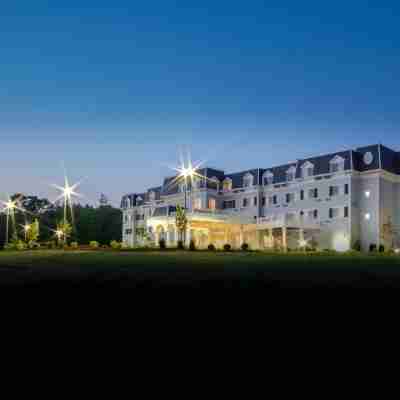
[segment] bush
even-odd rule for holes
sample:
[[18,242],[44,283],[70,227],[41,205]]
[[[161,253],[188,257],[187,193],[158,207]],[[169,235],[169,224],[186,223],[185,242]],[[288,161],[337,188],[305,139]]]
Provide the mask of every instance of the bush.
[[249,245],[247,243],[243,243],[241,246],[242,251],[248,251],[249,249]]
[[99,247],[99,243],[96,241],[90,241],[89,246],[93,249],[97,249]]
[[27,247],[31,250],[35,250],[40,248],[40,244],[35,241],[29,241]]
[[216,248],[214,244],[209,244],[208,246],[208,250],[211,251],[216,251]]
[[196,246],[194,240],[191,240],[189,245],[189,249],[190,251],[194,251],[196,250]]
[[177,244],[178,251],[179,250],[184,250],[184,246],[183,241],[179,240]]
[[117,250],[121,248],[121,244],[117,241],[114,240],[110,242],[110,245],[112,249]]
[[77,249],[78,247],[78,242],[71,242],[70,246],[71,246],[72,249]]
[[379,252],[382,253],[386,250],[385,249],[384,245],[380,245],[379,248]]
[[225,251],[231,251],[231,245],[230,244],[226,244],[223,246],[224,250]]
[[108,249],[109,247],[109,246],[105,244],[100,247],[103,249]]
[[377,248],[376,244],[370,244],[369,249],[370,252],[376,252]]
[[162,250],[166,249],[166,243],[165,239],[160,239],[159,242],[159,248]]
[[356,240],[353,245],[352,248],[353,250],[357,251],[361,251],[361,242],[358,240]]

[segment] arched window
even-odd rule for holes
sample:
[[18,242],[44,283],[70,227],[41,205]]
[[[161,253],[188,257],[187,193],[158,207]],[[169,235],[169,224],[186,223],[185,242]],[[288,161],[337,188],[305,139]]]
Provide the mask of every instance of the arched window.
[[266,171],[263,175],[263,185],[265,186],[273,184],[274,175],[273,174],[271,171]]
[[295,180],[296,176],[296,168],[295,166],[291,166],[286,172],[287,180],[288,182],[293,181]]
[[304,179],[310,177],[314,176],[314,166],[311,162],[307,161],[301,166],[302,172],[302,176]]
[[243,178],[243,187],[249,187],[253,186],[253,175],[250,173],[246,173]]
[[223,191],[226,192],[231,191],[232,189],[232,180],[229,178],[225,178],[223,182]]
[[332,173],[339,172],[344,170],[344,159],[338,155],[337,155],[331,160],[330,161],[330,172]]

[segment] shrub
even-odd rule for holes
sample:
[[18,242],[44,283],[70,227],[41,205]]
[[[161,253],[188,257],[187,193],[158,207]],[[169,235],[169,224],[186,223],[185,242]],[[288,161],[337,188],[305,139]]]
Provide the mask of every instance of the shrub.
[[353,250],[357,251],[361,251],[361,242],[358,240],[356,240],[353,245],[352,248]]
[[369,249],[370,252],[376,252],[377,248],[376,244],[370,244]]
[[385,249],[384,245],[381,244],[379,247],[379,252],[382,253],[386,250]]
[[97,249],[99,247],[99,243],[96,241],[90,241],[90,242],[89,244],[92,249]]
[[159,242],[159,248],[162,250],[166,249],[166,243],[165,239],[160,239]]
[[26,249],[27,247],[26,243],[22,242],[24,241],[19,240],[17,241],[16,241],[14,245],[16,250],[21,251]]
[[110,247],[105,244],[100,247],[103,249],[109,249],[107,248]]
[[248,251],[249,249],[249,245],[247,243],[243,243],[241,246],[242,251]]
[[112,249],[117,250],[121,248],[121,244],[117,241],[114,240],[110,242],[110,245]]
[[231,251],[231,245],[230,244],[226,244],[223,246],[224,250],[225,251]]
[[71,242],[70,246],[71,246],[72,249],[77,249],[78,247],[78,242],[74,241],[76,242]]
[[194,251],[196,250],[196,246],[194,240],[191,240],[189,245],[189,249],[190,251]]
[[40,248],[40,244],[35,241],[31,240],[33,241],[29,241],[27,247],[32,250],[38,249]]
[[180,250],[183,250],[184,249],[184,245],[182,240],[179,240],[177,244],[177,248]]
[[211,251],[216,251],[216,248],[214,244],[209,244],[208,246],[208,250]]

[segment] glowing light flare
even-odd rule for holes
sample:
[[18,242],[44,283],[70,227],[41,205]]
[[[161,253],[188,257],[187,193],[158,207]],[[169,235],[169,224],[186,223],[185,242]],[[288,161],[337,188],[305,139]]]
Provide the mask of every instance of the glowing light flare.
[[23,226],[24,231],[27,232],[31,229],[31,225],[27,224]]
[[308,241],[303,239],[301,239],[300,241],[299,239],[299,243],[298,241],[300,247],[306,247],[308,243]]

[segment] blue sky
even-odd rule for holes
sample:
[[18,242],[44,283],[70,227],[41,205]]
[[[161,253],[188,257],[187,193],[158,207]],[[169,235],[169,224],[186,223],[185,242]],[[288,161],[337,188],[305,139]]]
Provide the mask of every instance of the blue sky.
[[165,165],[177,163],[179,147],[189,146],[194,159],[207,159],[209,165],[232,172],[255,167],[267,167],[305,156],[371,143],[382,142],[399,150],[400,102],[400,3],[392,1],[249,1],[158,1],[136,2],[119,0],[17,1],[2,5],[0,16],[0,192],[5,193],[22,192],[55,195],[46,184],[62,179],[64,161],[72,180],[87,177],[81,189],[91,201],[104,191],[116,204],[123,193],[137,191],[159,184],[163,176],[170,173]]

